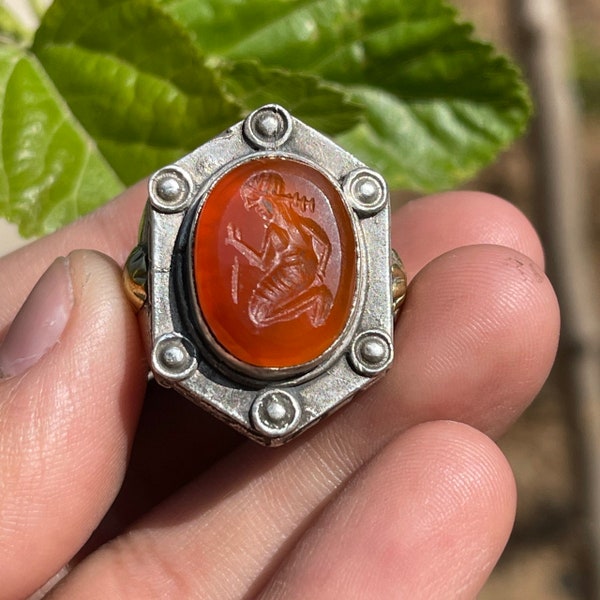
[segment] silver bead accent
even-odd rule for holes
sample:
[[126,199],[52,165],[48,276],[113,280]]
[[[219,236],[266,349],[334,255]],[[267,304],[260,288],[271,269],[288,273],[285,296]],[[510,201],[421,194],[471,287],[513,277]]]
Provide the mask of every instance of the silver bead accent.
[[174,333],[164,335],[159,338],[154,346],[151,357],[153,371],[161,378],[167,381],[180,381],[190,376],[195,370],[197,366],[197,362],[194,355],[193,345],[181,335]]
[[182,193],[182,187],[180,181],[176,178],[170,175],[168,175],[158,181],[156,188],[157,195],[164,201],[171,202],[176,201]]
[[190,177],[183,169],[174,166],[170,166],[162,169],[154,174],[151,178],[149,184],[149,195],[152,206],[161,212],[171,213],[180,211],[184,209],[189,205],[192,194],[193,184]]
[[276,104],[272,104],[261,107],[249,115],[244,122],[243,127],[243,133],[246,140],[252,147],[259,149],[272,149],[280,146],[287,141],[292,131],[292,119],[290,114],[282,107]]
[[363,362],[370,365],[377,365],[382,363],[387,358],[387,348],[380,340],[368,339],[360,346],[360,356]]
[[290,392],[280,389],[270,389],[264,391],[256,397],[251,408],[251,420],[254,427],[256,429],[264,435],[274,438],[289,434],[297,427],[301,413],[301,409],[298,401]]
[[362,216],[370,216],[377,213],[387,204],[388,198],[388,193],[386,184],[382,177],[376,172],[366,169],[357,169],[349,174],[344,182],[343,188],[356,212]]
[[359,374],[371,377],[380,373],[389,367],[393,358],[393,347],[391,339],[385,332],[377,330],[368,330],[361,333],[356,337],[352,345],[349,357],[351,365]]

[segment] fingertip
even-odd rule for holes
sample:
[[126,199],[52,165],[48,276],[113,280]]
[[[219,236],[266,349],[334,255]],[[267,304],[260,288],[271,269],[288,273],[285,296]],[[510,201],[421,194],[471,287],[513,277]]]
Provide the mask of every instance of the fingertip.
[[496,445],[481,432],[456,422],[440,421],[418,425],[397,436],[362,468],[307,532],[267,587],[263,597],[274,599],[317,597],[378,599],[392,597],[421,599],[475,597],[504,548],[514,521],[516,498],[514,478],[508,463]]
[[[397,410],[409,411],[413,421],[451,419],[467,422],[493,436],[502,432],[538,393],[554,362],[558,343],[560,318],[557,300],[550,281],[534,261],[514,250],[500,246],[483,245],[458,248],[430,262],[412,281],[396,330],[396,359],[392,368],[392,375],[383,381],[382,388],[394,397],[419,399],[411,407],[397,405]],[[420,372],[419,379],[404,374]]]
[[492,544],[502,548],[513,524],[516,510],[516,483],[510,464],[496,443],[481,431],[463,423],[454,421],[433,421],[417,425],[406,432],[404,438],[400,436],[393,441],[385,452],[392,456],[388,460],[393,461],[394,452],[402,452],[403,468],[414,473],[415,481],[421,481],[424,487],[423,492],[434,482],[445,482],[442,486],[432,486],[438,492],[429,496],[433,511],[448,516],[448,505],[452,504],[460,510],[468,506],[470,519],[457,521],[457,526],[466,532],[479,529],[476,522],[479,517],[487,522],[485,530]]
[[[396,522],[405,524],[391,532],[390,555],[395,562],[402,560],[407,566],[405,597],[420,598],[475,597],[505,548],[514,523],[517,496],[514,475],[506,457],[490,438],[476,429],[462,423],[450,421],[438,421],[418,425],[397,438],[382,452],[380,472],[387,472],[392,489],[389,497],[396,498]],[[399,499],[402,491],[410,488],[411,502]],[[428,559],[435,555],[434,566]]]
[[11,324],[0,345],[0,381],[21,375],[38,362],[59,340],[62,335],[70,316],[73,304],[73,294],[68,259],[61,257],[54,261],[36,284]]
[[395,246],[401,255],[411,277],[429,262],[441,254],[462,246],[485,244],[504,246],[518,251],[528,257],[543,269],[544,265],[544,254],[538,235],[527,217],[515,206],[502,198],[485,192],[463,191],[452,191],[433,195],[409,202],[398,210],[393,217],[393,237]]

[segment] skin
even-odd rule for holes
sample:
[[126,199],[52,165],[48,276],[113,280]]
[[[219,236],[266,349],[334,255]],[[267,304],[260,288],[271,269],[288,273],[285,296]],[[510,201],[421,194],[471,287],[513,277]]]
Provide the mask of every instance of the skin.
[[393,218],[393,243],[404,260],[411,283],[396,330],[396,358],[389,375],[335,415],[283,448],[269,450],[248,442],[187,401],[146,382],[146,364],[137,322],[121,290],[120,267],[133,244],[146,193],[142,182],[99,211],[0,260],[0,340],[37,280],[57,256],[68,256],[75,304],[59,342],[24,373],[0,382],[0,599],[25,599],[59,573],[45,588],[51,599],[96,599],[373,598],[475,598],[502,551],[514,519],[515,487],[510,468],[492,439],[502,434],[537,394],[555,358],[559,321],[555,295],[543,272],[543,253],[534,230],[520,212],[500,198],[478,193],[454,192],[425,198],[402,207]]

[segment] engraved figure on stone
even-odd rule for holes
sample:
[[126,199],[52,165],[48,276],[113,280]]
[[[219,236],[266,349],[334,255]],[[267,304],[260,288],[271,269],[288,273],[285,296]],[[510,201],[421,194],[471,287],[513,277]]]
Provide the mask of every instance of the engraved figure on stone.
[[[229,222],[225,243],[232,246],[253,266],[258,268],[262,273],[256,286],[251,292],[248,304],[248,315],[255,326],[262,327],[293,319],[305,313],[314,327],[321,325],[329,314],[333,301],[332,294],[325,284],[325,275],[331,252],[331,243],[324,230],[313,220],[305,216],[305,212],[315,212],[315,200],[286,192],[284,178],[277,171],[265,170],[250,176],[241,187],[241,194],[246,210],[255,212],[265,223],[265,231],[260,249],[254,248],[242,240],[241,230]],[[237,300],[237,281],[232,282],[232,297]],[[237,279],[239,264],[233,273]]]

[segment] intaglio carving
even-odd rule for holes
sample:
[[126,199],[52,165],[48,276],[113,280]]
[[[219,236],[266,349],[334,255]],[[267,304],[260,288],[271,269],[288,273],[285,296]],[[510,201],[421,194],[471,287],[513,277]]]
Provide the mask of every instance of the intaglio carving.
[[[251,176],[242,184],[240,192],[245,209],[264,221],[265,231],[260,247],[256,248],[243,240],[241,227],[231,222],[227,226],[226,243],[234,247],[246,260],[250,267],[259,269],[261,274],[249,297],[247,310],[250,320],[259,328],[296,318],[305,312],[314,328],[322,325],[330,313],[333,301],[332,291],[325,285],[326,273],[332,249],[330,240],[325,232],[314,219],[307,217],[305,213],[315,213],[316,199],[287,192],[283,176],[274,170],[264,170]],[[239,297],[239,262],[235,261],[232,268],[232,297],[237,304]]]

